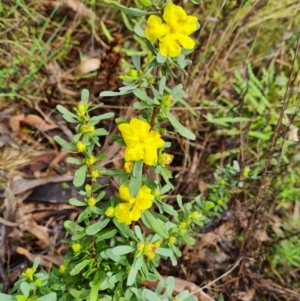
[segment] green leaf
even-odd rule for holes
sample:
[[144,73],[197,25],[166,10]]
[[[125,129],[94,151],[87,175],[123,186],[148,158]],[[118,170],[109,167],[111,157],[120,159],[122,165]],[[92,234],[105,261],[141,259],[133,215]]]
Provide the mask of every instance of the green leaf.
[[117,255],[124,255],[129,253],[133,253],[136,249],[130,246],[118,246],[113,248],[113,253]]
[[[127,280],[127,286],[133,286],[131,285],[135,282],[138,271],[134,266],[135,265],[133,265],[130,270]],[[139,257],[139,258],[143,258],[141,257],[143,256]]]
[[173,252],[171,250],[164,248],[160,248],[156,249],[155,253],[156,253],[163,256],[169,257],[173,255]]
[[69,199],[69,203],[74,206],[79,207],[88,205],[84,202],[79,200],[78,200],[74,198],[70,198],[72,199]]
[[85,267],[91,263],[92,263],[93,259],[88,259],[84,260],[79,263],[71,270],[70,275],[74,276],[75,275],[79,274]]
[[135,177],[140,177],[142,176],[143,164],[143,160],[138,160],[140,161],[136,161],[134,164],[133,170],[132,172],[132,176]]
[[3,301],[17,301],[16,297],[7,295],[5,294],[0,293],[0,300]]
[[251,118],[243,117],[226,117],[216,118],[210,113],[208,113],[207,116],[207,121],[214,124],[218,124],[224,126],[229,126],[226,124],[230,123],[234,123],[245,122],[251,121]]
[[27,282],[22,282],[20,285],[20,289],[24,296],[25,295],[27,298],[29,295],[29,290],[30,292],[29,286]]
[[142,181],[142,177],[131,177],[129,184],[129,188],[131,197],[133,197],[133,198],[137,196],[141,186]]
[[114,236],[118,231],[118,229],[114,228],[110,229],[106,229],[102,231],[99,232],[97,236],[96,242],[99,242],[110,238]]
[[85,165],[81,166],[75,173],[75,177],[73,181],[74,186],[79,187],[83,185],[85,181],[86,177],[87,170],[87,166]]
[[120,231],[120,233],[124,236],[128,238],[129,237],[136,241],[138,241],[138,240],[133,231],[124,223],[119,223],[117,219],[115,218],[114,217],[113,221],[115,225]]
[[108,119],[113,117],[114,115],[115,114],[110,112],[108,113],[103,114],[96,116],[92,117],[89,121],[88,124],[91,125],[95,125],[101,121],[105,119]]
[[195,239],[187,235],[182,235],[182,239],[188,244],[193,245],[195,244]]
[[150,226],[152,230],[160,235],[165,238],[168,238],[169,235],[167,230],[165,229],[164,224],[162,221],[156,218],[147,210],[145,210],[143,214],[146,220]]
[[166,57],[160,54],[162,53],[158,52],[156,57],[156,61],[160,64],[162,64],[166,62],[167,58],[168,57]]
[[137,236],[140,241],[143,241],[144,239],[140,228],[137,224],[134,228],[136,236]]
[[87,227],[86,230],[86,234],[89,235],[94,235],[100,231],[109,223],[110,219],[105,219],[99,222],[94,223],[94,224]]
[[143,292],[144,297],[149,301],[162,301],[157,295],[157,294],[152,291],[148,289],[144,289]]
[[51,292],[43,296],[38,298],[37,300],[40,301],[56,301],[57,299],[57,294],[55,292]]
[[[131,57],[131,58],[134,66],[136,70],[140,70],[141,64],[140,60],[140,56],[136,54]],[[139,27],[142,32],[144,31],[140,28],[142,27]],[[135,26],[135,30],[137,27],[139,26]]]
[[152,108],[152,105],[147,104],[139,102],[135,102],[133,105],[134,108],[138,109],[143,110],[143,109]]
[[153,102],[152,98],[151,98],[146,94],[147,93],[139,89],[135,89],[133,92],[133,93],[135,96],[149,104],[153,104]]
[[166,114],[169,120],[173,127],[177,130],[179,134],[186,138],[191,140],[195,140],[196,136],[179,122],[171,113],[167,112]]
[[86,104],[88,103],[89,99],[89,90],[85,89],[83,89],[81,93],[81,101]]
[[126,14],[130,16],[143,16],[151,14],[153,14],[153,12],[142,10],[134,8],[128,8],[124,6],[114,2],[111,2],[111,6],[112,6],[118,9]]
[[71,143],[69,143],[63,139],[59,136],[54,136],[54,140],[60,145],[66,149],[69,150],[74,151],[76,150],[75,146]]
[[66,161],[71,164],[81,165],[82,164],[82,160],[75,158],[71,157],[67,157]]
[[160,81],[159,84],[159,92],[162,96],[166,85],[166,76],[163,76]]
[[73,117],[73,118],[77,119],[77,116],[73,113],[71,112],[61,105],[57,105],[56,108],[63,116]]

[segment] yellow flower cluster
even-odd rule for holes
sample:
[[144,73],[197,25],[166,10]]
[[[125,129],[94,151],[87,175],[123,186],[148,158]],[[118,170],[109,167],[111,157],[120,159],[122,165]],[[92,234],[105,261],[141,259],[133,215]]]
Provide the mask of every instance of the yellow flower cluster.
[[134,199],[131,195],[128,187],[122,184],[119,188],[120,197],[124,202],[118,204],[115,208],[115,216],[120,223],[126,223],[128,226],[133,221],[137,221],[141,216],[144,210],[151,208],[153,198],[155,197],[151,194],[151,190],[147,186],[143,185],[140,189],[136,197]]
[[164,145],[164,140],[160,138],[160,134],[156,131],[151,129],[150,124],[137,118],[133,118],[129,123],[124,123],[119,125],[118,127],[122,134],[124,140],[126,144],[125,157],[125,161],[136,161],[143,160],[145,164],[152,166],[153,164],[157,162],[157,150]]
[[188,16],[184,10],[180,6],[174,5],[171,1],[165,7],[162,20],[159,16],[152,15],[148,18],[147,23],[148,26],[145,31],[145,35],[148,40],[151,41],[159,40],[159,51],[163,56],[176,57],[181,53],[181,46],[189,50],[195,48],[195,42],[188,36],[197,30],[197,18],[193,16]]

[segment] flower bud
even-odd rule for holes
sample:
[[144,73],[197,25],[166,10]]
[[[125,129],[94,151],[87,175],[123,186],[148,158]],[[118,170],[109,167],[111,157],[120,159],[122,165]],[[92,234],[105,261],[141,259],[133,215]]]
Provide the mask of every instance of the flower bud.
[[139,1],[143,6],[148,7],[152,6],[152,2],[149,0],[139,0]]
[[247,178],[249,176],[250,168],[249,167],[245,167],[242,174],[244,178]]
[[158,164],[163,165],[161,166],[169,165],[172,161],[174,157],[173,155],[167,153],[163,153],[159,155],[158,160]]
[[81,101],[77,104],[77,110],[81,113],[83,114],[86,113],[87,109],[88,109],[88,105]]
[[154,241],[154,245],[157,249],[158,248],[161,246],[162,242],[159,240],[155,242]]
[[80,128],[80,132],[84,134],[89,134],[91,135],[95,133],[95,126],[93,125],[90,126],[86,124],[83,124]]
[[137,245],[137,250],[140,251],[144,251],[145,245],[145,243],[143,242],[139,242]]
[[90,191],[92,188],[90,184],[86,184],[85,187],[85,191]]
[[93,197],[91,197],[87,199],[87,202],[88,206],[95,206],[96,202],[97,202],[95,198]]
[[35,268],[28,268],[21,274],[27,278],[32,280],[34,274],[36,270]]
[[155,255],[156,248],[154,244],[145,244],[144,249],[144,255],[150,260],[154,259]]
[[179,228],[182,229],[186,229],[187,225],[187,223],[185,222],[180,222],[179,224]]
[[187,225],[190,225],[192,222],[192,218],[190,216],[188,217],[187,218],[185,221]]
[[168,238],[168,242],[173,245],[177,242],[177,238],[175,236],[171,236]]
[[194,220],[198,220],[200,217],[201,219],[202,213],[197,211],[193,211],[191,215],[191,218]]
[[185,228],[180,228],[179,231],[180,234],[184,234],[187,233],[187,229]]
[[158,186],[156,189],[151,192],[151,194],[155,197],[159,197],[161,193],[160,194],[160,189]]
[[106,209],[105,214],[106,216],[111,218],[115,216],[115,208],[112,206],[110,206]]
[[219,184],[222,186],[224,186],[226,183],[224,179],[220,179]]
[[76,144],[76,148],[78,152],[85,152],[86,150],[86,145],[81,141],[77,141]]
[[76,253],[80,252],[81,248],[81,244],[79,243],[73,243],[71,247],[74,253]]
[[139,76],[137,75],[139,75],[137,70],[135,69],[130,69],[128,73],[129,76],[135,79]]
[[127,173],[131,173],[133,169],[133,164],[131,162],[127,161],[124,163],[124,171]]
[[37,279],[34,281],[34,285],[37,287],[40,287],[42,284],[42,280],[41,279]]
[[90,158],[86,158],[85,160],[85,164],[88,166],[89,166],[93,165],[96,161],[96,157],[92,155],[91,154]]
[[91,177],[95,179],[99,177],[100,175],[100,174],[99,170],[95,169],[94,168],[91,172]]
[[162,103],[161,101],[163,107],[168,108],[172,105],[174,98],[172,95],[165,95],[164,97],[163,95],[162,101]]
[[223,206],[224,201],[222,199],[218,199],[217,202],[217,204],[221,206],[222,204]]
[[66,266],[64,265],[60,265],[58,270],[60,274],[63,274],[65,271],[66,270]]

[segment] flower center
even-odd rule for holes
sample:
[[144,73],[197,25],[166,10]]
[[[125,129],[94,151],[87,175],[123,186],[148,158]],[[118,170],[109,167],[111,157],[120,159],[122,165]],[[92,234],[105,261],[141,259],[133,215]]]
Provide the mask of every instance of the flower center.
[[145,136],[140,136],[139,139],[140,142],[143,143],[145,142],[146,138]]

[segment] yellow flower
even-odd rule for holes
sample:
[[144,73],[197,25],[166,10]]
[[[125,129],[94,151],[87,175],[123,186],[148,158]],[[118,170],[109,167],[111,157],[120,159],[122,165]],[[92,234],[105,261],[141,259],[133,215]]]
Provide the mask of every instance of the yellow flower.
[[128,187],[122,184],[119,188],[120,197],[124,202],[118,204],[115,209],[115,216],[121,224],[122,223],[131,224],[132,221],[137,221],[141,216],[144,210],[149,209],[152,204],[153,196],[150,189],[146,185],[142,185],[136,197],[134,199],[131,195]]
[[165,141],[160,138],[160,134],[156,131],[151,129],[150,123],[134,118],[128,123],[124,123],[119,125],[118,127],[121,132],[127,147],[125,151],[125,161],[137,161],[142,160],[148,165],[152,166],[157,160],[157,149],[162,147]]
[[188,36],[197,30],[197,18],[193,16],[188,16],[184,10],[179,6],[175,5],[170,1],[165,8],[163,15],[163,19],[157,16],[152,15],[148,18],[147,23],[148,27],[146,28],[145,33],[146,38],[150,41],[154,41],[159,38],[159,51],[163,56],[176,57],[181,53],[181,46],[187,49],[193,49],[195,46],[195,42]]

